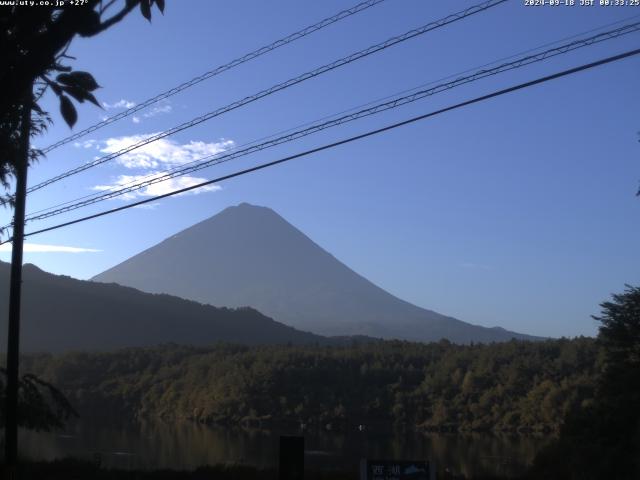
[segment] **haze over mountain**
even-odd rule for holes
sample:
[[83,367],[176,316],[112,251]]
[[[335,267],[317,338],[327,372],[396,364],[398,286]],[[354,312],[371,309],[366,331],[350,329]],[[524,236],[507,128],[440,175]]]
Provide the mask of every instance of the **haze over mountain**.
[[445,338],[458,343],[499,341],[537,338],[504,330],[473,325],[414,305],[395,297],[353,271],[319,246],[271,209],[243,203],[226,209],[214,216],[176,234],[93,278],[97,282],[113,282],[153,293],[166,293],[212,305],[233,307],[250,306],[290,326],[324,335],[362,335],[418,341],[435,341]]
[[[21,349],[26,352],[42,351],[55,352],[70,350],[111,350],[122,347],[151,346],[166,343],[197,345],[210,345],[219,341],[246,344],[305,344],[330,342],[326,338],[300,331],[274,321],[251,308],[236,309],[218,308],[166,295],[149,294],[127,287],[90,282],[47,273],[28,263],[24,268],[22,296]],[[5,301],[1,303],[5,308],[0,309],[0,324],[7,325],[9,264],[0,261],[0,288]]]

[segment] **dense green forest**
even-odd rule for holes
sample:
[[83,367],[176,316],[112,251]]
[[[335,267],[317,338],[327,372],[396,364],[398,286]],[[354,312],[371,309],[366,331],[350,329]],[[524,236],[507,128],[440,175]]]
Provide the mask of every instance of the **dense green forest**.
[[123,419],[131,419],[155,416],[167,419],[185,418],[207,423],[236,424],[267,427],[280,422],[300,422],[311,428],[344,428],[354,425],[384,424],[426,430],[557,431],[568,413],[588,406],[594,397],[597,376],[602,367],[602,356],[595,340],[587,338],[538,342],[515,341],[493,344],[455,345],[445,341],[427,344],[392,341],[354,344],[349,346],[243,346],[219,345],[205,348],[168,345],[150,348],[126,349],[111,353],[70,353],[58,355],[34,355],[23,358],[23,371],[31,372],[57,386],[83,417],[95,412]]

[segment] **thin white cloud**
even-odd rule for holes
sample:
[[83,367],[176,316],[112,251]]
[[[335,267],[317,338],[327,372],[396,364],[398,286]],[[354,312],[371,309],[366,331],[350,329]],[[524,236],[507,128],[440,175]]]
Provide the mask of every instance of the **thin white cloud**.
[[[131,200],[142,197],[149,197],[161,195],[185,188],[193,186],[206,181],[206,179],[197,177],[187,176],[181,176],[154,184],[133,192],[128,193],[115,197],[124,200]],[[100,191],[112,191],[117,190],[131,183],[135,183],[152,178],[163,175],[163,172],[154,172],[148,175],[121,175],[113,182],[109,184],[93,186],[93,190]],[[175,195],[197,194],[221,190],[221,187],[217,185],[208,185]]]
[[89,139],[91,140],[86,140],[79,142],[74,142],[74,147],[88,149],[93,147],[97,147],[97,141],[93,139]]
[[[115,159],[119,164],[130,169],[154,169],[161,166],[170,167],[182,165],[204,157],[220,153],[234,145],[234,141],[222,139],[218,142],[212,142],[192,141],[182,144],[168,138],[162,138],[125,154]],[[109,138],[101,143],[100,152],[107,154],[114,153],[138,143],[158,133],[143,134]]]
[[[33,253],[88,253],[101,252],[102,250],[87,248],[76,247],[56,245],[25,243],[24,246],[24,252]],[[0,252],[10,252],[12,248],[11,243],[7,243],[0,245]]]
[[172,110],[172,105],[167,102],[155,106],[147,112],[143,114],[143,117],[150,118],[158,115],[170,113]]
[[102,104],[103,107],[108,110],[111,109],[124,109],[124,108],[128,109],[136,106],[135,102],[124,99],[115,102],[111,104],[108,103],[103,101]]
[[150,203],[139,205],[132,208],[147,210],[153,210],[158,209],[156,208],[160,206],[160,203],[158,202],[154,203]]
[[167,114],[172,112],[173,108],[169,100],[165,100],[154,106],[146,112],[141,114],[141,116],[135,116],[131,119],[133,123],[138,124],[142,122],[144,117],[146,119],[160,115]]

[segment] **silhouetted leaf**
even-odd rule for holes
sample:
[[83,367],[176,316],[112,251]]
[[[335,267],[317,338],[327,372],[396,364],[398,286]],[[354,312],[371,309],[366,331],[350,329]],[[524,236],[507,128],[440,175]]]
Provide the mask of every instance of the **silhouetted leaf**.
[[67,93],[72,96],[75,100],[81,103],[83,103],[85,99],[86,92],[80,88],[76,86],[63,86],[62,89]]
[[63,117],[66,123],[71,127],[73,127],[77,120],[77,111],[68,96],[62,95],[60,97],[60,110]]
[[101,22],[99,13],[93,10],[86,9],[86,13],[79,20],[77,24],[77,32],[82,36],[90,36],[95,34],[100,26]]
[[81,103],[87,100],[99,107],[102,108],[102,107],[97,100],[93,94],[77,86],[63,86],[62,89],[76,100]]
[[49,84],[53,91],[57,96],[60,96],[62,94],[62,90],[60,86],[61,85],[56,84],[52,82],[52,83]]
[[56,80],[66,85],[72,86],[76,86],[88,91],[92,91],[100,87],[99,86],[92,75],[90,73],[83,71],[73,71],[75,72],[59,74],[56,78]]
[[65,73],[57,75],[56,80],[61,83],[68,85],[74,85],[75,83],[69,73]]
[[165,0],[155,0],[155,2],[157,5],[159,10],[164,14],[165,4]]
[[103,109],[103,107],[97,100],[93,94],[89,92],[85,92],[85,97],[86,99],[100,108]]
[[149,21],[151,21],[151,14],[150,1],[148,0],[141,0],[140,5],[141,12],[144,17]]

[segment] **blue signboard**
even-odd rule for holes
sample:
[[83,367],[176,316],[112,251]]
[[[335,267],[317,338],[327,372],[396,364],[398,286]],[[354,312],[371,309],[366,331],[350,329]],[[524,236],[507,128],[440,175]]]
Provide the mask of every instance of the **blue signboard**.
[[430,464],[426,461],[417,461],[375,460],[367,459],[361,461],[361,480],[432,480]]

